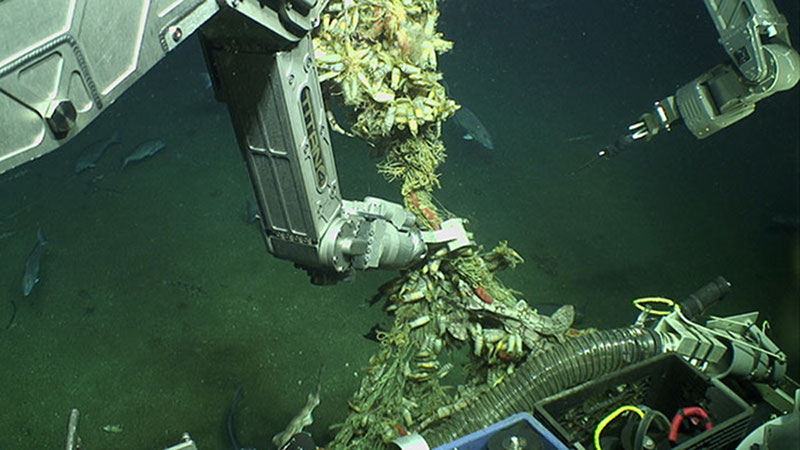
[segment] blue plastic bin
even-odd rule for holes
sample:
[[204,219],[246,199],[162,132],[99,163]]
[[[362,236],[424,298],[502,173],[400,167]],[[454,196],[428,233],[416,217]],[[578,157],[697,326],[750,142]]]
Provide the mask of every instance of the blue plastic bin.
[[569,447],[564,444],[552,433],[530,414],[526,412],[521,412],[508,417],[483,429],[479,430],[438,447],[433,450],[484,450],[492,436],[498,432],[522,422],[526,423],[534,432],[543,438],[544,446],[544,450],[569,450]]

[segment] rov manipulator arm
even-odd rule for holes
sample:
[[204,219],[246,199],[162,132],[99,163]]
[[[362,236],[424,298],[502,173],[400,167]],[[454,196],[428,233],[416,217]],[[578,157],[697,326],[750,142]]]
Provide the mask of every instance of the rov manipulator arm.
[[719,41],[730,58],[728,62],[715,66],[692,81],[678,89],[676,93],[656,102],[652,111],[646,112],[635,122],[615,142],[599,151],[598,157],[612,157],[637,142],[648,141],[663,130],[669,131],[672,125],[681,120],[697,139],[703,139],[751,114],[757,102],[778,92],[790,89],[795,86],[800,78],[800,55],[792,48],[787,29],[787,21],[778,11],[772,0],[703,0],[720,36]]
[[450,250],[470,244],[460,219],[452,219],[442,224],[442,230],[423,233],[418,228],[415,216],[398,204],[368,196],[362,201],[348,201],[341,198],[326,115],[309,30],[300,30],[302,35],[296,42],[284,39],[253,23],[253,18],[224,11],[202,29],[204,51],[218,98],[228,104],[240,148],[247,166],[260,211],[262,233],[270,252],[307,270],[314,284],[328,284],[351,275],[353,271],[375,268],[394,269],[409,266],[425,257],[428,244],[446,244]]
[[403,267],[425,256],[426,242],[448,242],[451,248],[466,240],[461,221],[454,220],[447,228],[454,233],[425,234],[419,232],[413,216],[397,204],[369,197],[362,201],[346,201],[341,198],[309,34],[318,23],[324,0],[289,0],[270,2],[231,0],[192,0],[131,2],[121,0],[60,2],[53,4],[47,0],[12,1],[0,1],[0,173],[58,148],[82,130],[148,70],[195,31],[202,28],[203,46],[217,98],[227,103],[259,205],[262,231],[269,250],[278,257],[290,259],[311,272],[313,281],[322,283],[340,278],[357,269]]

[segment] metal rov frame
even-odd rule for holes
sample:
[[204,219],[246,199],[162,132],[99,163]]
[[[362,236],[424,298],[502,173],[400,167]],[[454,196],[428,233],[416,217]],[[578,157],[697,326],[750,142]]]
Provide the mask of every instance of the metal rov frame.
[[0,173],[50,152],[68,141],[89,124],[139,78],[215,13],[220,9],[214,0],[165,0],[143,1],[107,0],[78,0],[54,2],[46,0],[7,0],[0,3],[0,27],[3,37],[0,41],[0,124]]
[[290,0],[275,10],[258,1],[224,0],[74,0],[53,2],[48,0],[0,0],[0,143],[0,173],[50,152],[73,138],[135,82],[167,54],[221,10],[235,10],[238,15],[251,18],[253,24],[286,43],[297,42],[313,27],[325,2],[310,0]]

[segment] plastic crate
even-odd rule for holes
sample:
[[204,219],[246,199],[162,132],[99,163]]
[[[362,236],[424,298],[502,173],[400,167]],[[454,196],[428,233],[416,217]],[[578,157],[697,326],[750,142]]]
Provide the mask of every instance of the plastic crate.
[[434,450],[482,450],[492,448],[504,448],[499,440],[505,435],[530,436],[541,439],[541,445],[538,446],[532,442],[528,442],[527,448],[547,450],[568,450],[567,446],[560,442],[556,436],[530,414],[522,411],[487,427],[435,448]]
[[593,432],[600,420],[622,405],[644,405],[662,412],[670,420],[681,407],[701,406],[709,413],[713,428],[687,439],[679,440],[674,449],[726,449],[743,439],[746,433],[753,409],[723,383],[709,378],[675,354],[665,354],[580,385],[538,402],[535,407],[535,415],[564,442],[570,443],[577,448],[593,448]]

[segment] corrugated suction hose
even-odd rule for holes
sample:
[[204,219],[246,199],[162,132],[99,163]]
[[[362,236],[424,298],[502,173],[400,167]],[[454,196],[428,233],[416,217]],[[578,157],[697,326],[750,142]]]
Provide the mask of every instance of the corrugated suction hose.
[[628,327],[618,329],[599,331],[572,339],[523,363],[503,383],[481,395],[468,406],[422,434],[429,445],[433,448],[480,429],[518,412],[532,411],[535,403],[558,392],[648,358],[661,352],[662,346],[656,333],[648,329]]

